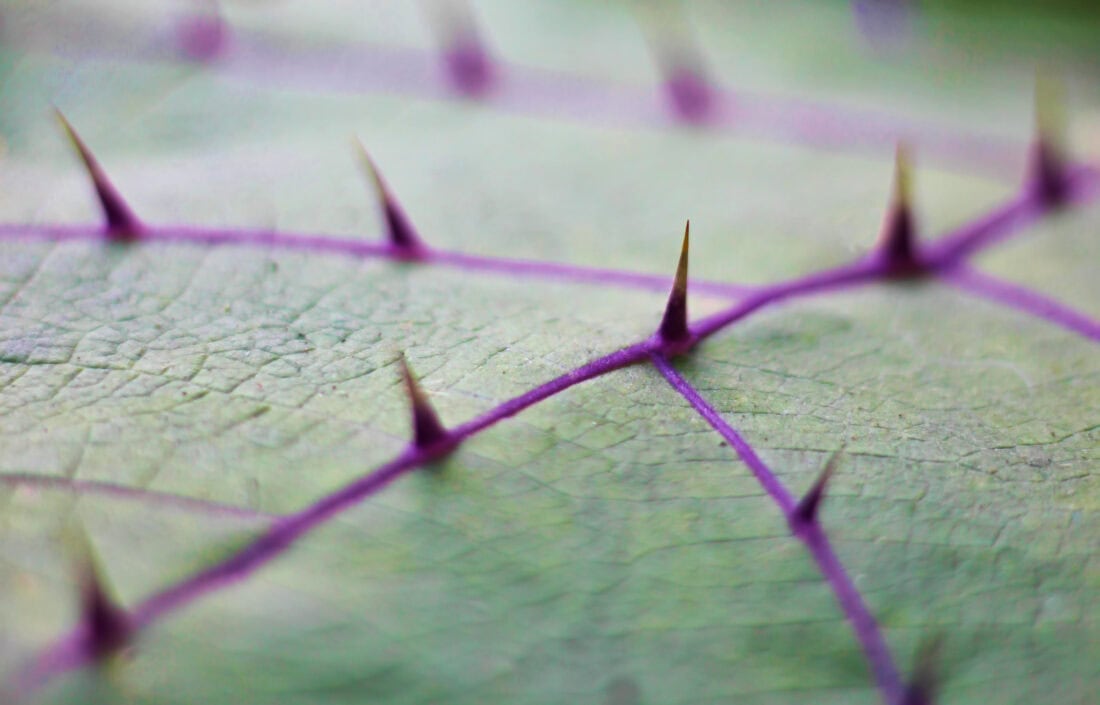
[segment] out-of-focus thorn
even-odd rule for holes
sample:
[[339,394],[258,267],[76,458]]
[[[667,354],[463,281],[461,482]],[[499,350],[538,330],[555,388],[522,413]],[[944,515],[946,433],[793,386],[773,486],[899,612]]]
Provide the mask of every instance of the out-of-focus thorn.
[[81,569],[81,622],[83,629],[83,646],[87,653],[96,660],[100,660],[120,649],[128,643],[133,633],[129,615],[112,600],[94,559],[89,558]]
[[410,259],[417,259],[423,256],[427,249],[404,210],[393,194],[377,166],[361,142],[356,141],[361,163],[373,182],[378,199],[382,208],[387,230],[388,238],[395,251]]
[[677,117],[686,122],[700,124],[712,117],[717,104],[717,95],[686,15],[678,2],[666,3],[647,2],[639,5],[637,17],[647,40],[651,52],[662,76],[664,92],[670,108]]
[[688,268],[690,229],[690,221],[686,221],[680,256],[674,280],[658,332],[660,338],[665,344],[677,345],[685,343],[691,339],[688,323],[687,300]]
[[1065,93],[1063,83],[1056,78],[1037,72],[1034,92],[1035,134],[1032,144],[1025,186],[1046,205],[1053,207],[1061,205],[1066,199],[1069,191],[1066,141],[1067,127]]
[[204,8],[194,11],[179,20],[176,29],[176,38],[182,53],[185,57],[194,61],[205,62],[214,60],[225,51],[230,40],[230,29],[217,0],[210,0]]
[[815,482],[794,508],[791,513],[792,523],[796,525],[805,525],[813,523],[817,520],[819,509],[824,498],[827,485],[839,464],[844,449],[840,449],[832,454]]
[[685,121],[693,123],[703,123],[711,116],[714,102],[714,92],[707,74],[697,56],[693,55],[677,54],[667,60],[664,87],[670,103],[677,115]]
[[939,689],[942,676],[940,663],[944,639],[943,634],[937,634],[924,639],[918,647],[915,662],[911,676],[902,694],[901,705],[933,705],[936,701],[936,695]]
[[442,47],[442,60],[449,81],[458,92],[473,97],[483,95],[491,88],[496,78],[492,58],[478,28],[472,8],[466,0],[433,0],[426,3],[430,19]]
[[907,148],[899,143],[896,149],[893,194],[885,216],[879,239],[878,255],[893,276],[910,276],[920,273],[923,268],[917,256],[916,245],[916,228],[911,199],[911,165]]
[[97,160],[69,122],[59,110],[55,109],[55,114],[82,160],[90,176],[105,217],[108,237],[116,242],[128,242],[138,239],[145,228],[109,179]]
[[439,446],[445,441],[449,439],[450,435],[443,425],[424,392],[419,385],[403,354],[400,361],[402,375],[410,401],[413,429],[413,444],[419,449],[428,449]]
[[912,39],[912,24],[913,16],[918,10],[913,0],[851,0],[851,8],[856,27],[865,43],[875,52],[887,54],[905,49]]

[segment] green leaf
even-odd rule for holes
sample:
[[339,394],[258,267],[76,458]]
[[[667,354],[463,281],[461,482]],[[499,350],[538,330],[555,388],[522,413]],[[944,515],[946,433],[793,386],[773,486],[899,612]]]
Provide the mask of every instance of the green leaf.
[[[404,452],[411,432],[398,358],[404,352],[442,421],[452,428],[585,363],[653,335],[668,291],[265,246],[151,242],[124,246],[44,238],[43,224],[99,222],[88,180],[49,112],[61,107],[144,222],[385,240],[380,214],[350,144],[360,137],[430,248],[673,276],[685,217],[692,221],[691,280],[766,285],[854,261],[873,248],[891,190],[893,147],[870,124],[911,142],[915,159],[914,205],[923,237],[935,238],[980,218],[1018,193],[1031,127],[1032,60],[1007,62],[1018,32],[1064,42],[1053,62],[1070,78],[1077,158],[1097,146],[1095,69],[1073,52],[1075,33],[1042,14],[1030,30],[998,15],[973,55],[923,39],[954,20],[920,15],[913,46],[884,57],[862,44],[846,6],[690,6],[711,75],[732,88],[746,121],[693,129],[663,115],[656,87],[645,125],[605,114],[579,115],[563,102],[510,104],[507,92],[464,101],[433,82],[382,91],[353,60],[408,46],[428,67],[434,47],[417,8],[394,2],[367,13],[357,4],[230,4],[233,45],[210,65],[173,59],[173,5],[94,2],[47,9],[14,1],[4,6],[0,57],[0,221],[17,224],[0,243],[0,683],[12,684],[30,660],[77,624],[81,532],[117,602],[127,608],[243,550],[276,516],[297,512]],[[850,626],[815,564],[745,464],[652,367],[643,363],[570,388],[468,439],[449,457],[399,480],[307,534],[274,562],[153,622],[114,660],[54,678],[34,697],[48,703],[876,703],[880,696]],[[760,309],[676,361],[677,368],[751,445],[795,496],[809,488],[832,452],[846,448],[820,511],[823,525],[905,674],[921,644],[942,633],[943,703],[1085,703],[1096,693],[1100,645],[1100,474],[1100,357],[1095,340],[932,279],[874,284],[793,299]],[[509,66],[549,69],[642,95],[658,81],[641,32],[621,4],[479,2],[482,35]],[[1100,317],[1098,208],[1078,203],[1029,225],[977,257],[976,268]],[[823,145],[783,126],[800,110],[820,129],[835,115],[839,138]],[[730,298],[689,288],[691,320],[727,309]],[[285,61],[268,72],[233,47],[274,46]],[[751,112],[785,105],[771,121]]]

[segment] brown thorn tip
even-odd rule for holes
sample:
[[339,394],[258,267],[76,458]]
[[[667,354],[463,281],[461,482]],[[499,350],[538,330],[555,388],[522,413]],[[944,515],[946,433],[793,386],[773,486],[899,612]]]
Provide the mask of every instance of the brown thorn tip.
[[825,466],[814,483],[792,511],[792,517],[796,523],[809,524],[816,521],[819,509],[825,494],[826,487],[839,464],[843,451],[843,447],[831,455],[827,461]]
[[129,641],[132,631],[130,619],[126,611],[117,605],[110,596],[93,557],[87,556],[81,569],[81,617],[84,630],[84,648],[89,655],[98,660],[103,658],[124,646]]
[[911,200],[911,161],[908,148],[900,142],[896,147],[893,192],[890,204],[886,213],[880,236],[880,252],[887,265],[898,273],[910,273],[919,269],[915,248],[916,233]]
[[389,241],[393,247],[406,253],[416,253],[424,249],[421,239],[404,210],[394,196],[373,159],[362,143],[356,139],[355,143],[358,149],[362,165],[372,179],[377,195],[382,207]]
[[661,339],[668,343],[682,343],[690,338],[687,317],[687,300],[688,266],[690,231],[690,221],[686,222],[680,256],[673,285],[669,296],[663,318],[658,331]]
[[1034,94],[1034,106],[1036,135],[1032,145],[1027,177],[1029,189],[1048,205],[1058,205],[1065,201],[1068,189],[1066,161],[1066,111],[1063,85],[1058,79],[1037,71]]
[[418,448],[427,448],[435,445],[449,436],[447,432],[424,392],[419,385],[404,356],[399,357],[403,378],[410,401],[412,410],[413,432],[413,444]]
[[60,110],[55,108],[55,114],[88,171],[104,214],[109,236],[113,241],[124,242],[136,240],[144,226],[124,200],[118,190],[109,179],[96,158]]

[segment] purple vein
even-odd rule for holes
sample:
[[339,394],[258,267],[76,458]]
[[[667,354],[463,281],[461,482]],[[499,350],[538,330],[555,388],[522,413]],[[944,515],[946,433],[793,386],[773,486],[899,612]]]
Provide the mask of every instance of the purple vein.
[[1100,322],[1061,303],[1020,285],[1004,281],[967,267],[959,267],[943,275],[943,280],[967,292],[995,302],[1004,306],[1025,312],[1043,320],[1072,331],[1100,343]]
[[[860,261],[758,289],[742,301],[690,327],[690,340],[673,351],[657,335],[599,358],[509,400],[482,415],[451,430],[452,446],[570,387],[633,364],[652,358],[667,378],[669,370],[683,385],[673,384],[734,447],[756,475],[777,505],[787,514],[795,501],[744,439],[720,419],[716,412],[673,370],[664,355],[683,352],[709,336],[767,306],[794,298],[890,280],[890,269],[873,256]],[[136,626],[142,629],[208,593],[240,581],[289,550],[298,539],[340,513],[382,490],[395,479],[438,458],[441,453],[410,446],[398,457],[292,515],[278,519],[264,533],[227,558],[145,599],[129,612]],[[901,691],[900,678],[875,623],[832,550],[826,536],[811,523],[795,532],[810,550],[850,621],[872,668],[879,688],[889,703],[899,700]],[[96,657],[82,649],[82,625],[78,625],[44,649],[26,670],[17,675],[15,697],[23,698],[61,673],[90,664]],[[1016,199],[982,219],[991,223],[978,229],[969,224],[943,237],[942,241],[966,244],[941,250],[932,265],[949,270],[970,254],[1001,239],[999,229],[1013,229],[1021,225],[1013,214],[1021,199]],[[243,232],[253,242],[292,242],[303,249],[322,250],[327,246],[314,247],[312,237],[300,235],[283,236],[267,231],[206,231],[183,228],[161,229],[161,239],[170,239],[165,233],[205,233],[211,244],[231,242]],[[103,230],[87,227],[56,229],[54,236],[87,238]],[[387,245],[351,242],[364,253],[395,257]]]
[[[792,526],[792,533],[804,543],[833,591],[861,646],[884,702],[888,704],[900,703],[903,692],[902,678],[877,623],[835,553],[820,523],[816,520],[808,524],[800,525],[796,531]],[[784,518],[789,518],[797,503],[775,474],[763,461],[751,446],[701,395],[673,366],[665,356],[656,354],[651,357],[655,365],[672,387],[724,438],[743,460],[778,507]]]
[[146,505],[160,507],[169,507],[216,516],[225,516],[251,520],[274,518],[276,515],[233,505],[170,493],[136,488],[109,482],[71,479],[66,477],[23,473],[0,474],[0,484],[16,487],[31,487],[67,491],[78,495],[91,494],[136,501]]
[[[386,242],[361,240],[318,234],[281,232],[270,230],[147,225],[141,234],[141,242],[159,243],[262,247],[408,262],[408,254]],[[464,271],[488,272],[521,278],[535,278],[654,291],[667,291],[672,280],[671,276],[572,264],[486,256],[429,248],[416,263],[436,264]],[[8,224],[0,224],[0,237],[11,239],[29,237],[59,241],[85,240],[102,241],[106,238],[104,227],[99,225]],[[756,286],[711,281],[694,280],[690,283],[695,291],[723,297],[740,297],[758,290]]]
[[[399,477],[436,459],[438,454],[410,446],[398,457],[294,514],[279,519],[256,538],[228,557],[152,595],[135,606],[130,612],[133,628],[141,629],[211,592],[242,581],[256,570],[289,550],[297,540],[341,512],[375,494]],[[647,341],[627,347],[581,366],[500,405],[451,431],[451,441],[456,444],[553,395],[575,385],[648,358],[653,345]],[[92,660],[92,655],[79,650],[84,625],[79,625],[45,650],[16,681],[15,694],[21,699],[60,673],[84,666]]]
[[[262,534],[225,559],[147,598],[132,609],[131,616],[136,629],[143,628],[211,592],[239,582],[290,549],[299,538],[338,514],[378,492],[399,477],[434,460],[437,454],[410,447],[401,455],[295,514],[280,519]],[[663,351],[662,344],[655,336],[594,360],[507,401],[482,415],[451,430],[452,444],[459,443],[511,416],[575,385],[647,359]],[[876,265],[859,263],[765,288],[745,303],[735,305],[724,314],[719,314],[692,331],[692,345],[765,306],[799,295],[871,282],[884,271]],[[16,682],[16,695],[24,697],[60,673],[84,666],[94,658],[91,654],[77,652],[82,626],[78,624],[72,631],[44,650]]]
[[[143,626],[223,585],[239,581],[261,566],[279,556],[301,537],[350,507],[377,493],[399,476],[434,461],[439,454],[410,446],[398,457],[293,515],[281,519],[255,541],[227,559],[204,570],[188,579],[150,597],[136,607],[133,612],[135,624]],[[455,445],[509,417],[567,388],[645,359],[651,350],[644,344],[637,344],[597,359],[510,400],[482,415],[450,431],[450,442]]]
[[[937,241],[927,248],[926,258],[937,266],[944,265],[949,266],[971,256],[978,251],[994,245],[1017,233],[1051,212],[1052,208],[1044,203],[1035,193],[1023,188],[1017,197]],[[1095,168],[1087,165],[1078,165],[1069,171],[1067,200],[1062,208],[1086,205],[1100,196],[1100,175]]]
[[[450,85],[439,54],[419,49],[357,44],[310,44],[286,37],[238,28],[216,60],[205,67],[221,76],[253,84],[269,84],[276,76],[281,87],[291,83],[318,92],[394,95],[432,101],[460,101],[521,115],[546,119],[562,119],[608,127],[663,130],[683,128],[674,113],[670,113],[660,85],[624,85],[573,74],[521,65],[493,58],[494,82],[473,101]],[[880,113],[762,93],[711,87],[712,107],[698,129],[831,150],[882,153],[902,137],[930,160],[999,179],[1019,171],[1022,145],[1014,140],[951,131],[943,127]],[[169,42],[149,42],[143,46],[99,39],[110,34],[110,27],[98,32],[81,32],[63,51],[106,60],[135,60],[178,65],[178,50]],[[120,55],[119,46],[126,46],[126,55]]]

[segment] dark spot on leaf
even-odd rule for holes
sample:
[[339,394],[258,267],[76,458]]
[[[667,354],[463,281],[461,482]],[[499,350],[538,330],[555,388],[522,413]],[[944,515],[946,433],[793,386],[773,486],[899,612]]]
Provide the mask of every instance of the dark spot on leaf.
[[622,676],[615,679],[608,684],[605,693],[605,705],[638,705],[641,701],[641,690],[637,683],[632,677]]

